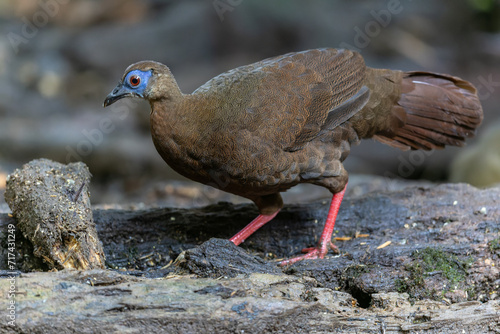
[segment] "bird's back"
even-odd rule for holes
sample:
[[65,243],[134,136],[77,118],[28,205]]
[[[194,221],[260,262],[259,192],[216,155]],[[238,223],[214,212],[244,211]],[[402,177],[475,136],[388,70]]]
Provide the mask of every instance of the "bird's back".
[[356,112],[351,110],[334,110],[359,92],[363,84],[366,68],[362,57],[357,53],[345,50],[321,49],[288,54],[240,67],[224,73],[210,80],[192,94],[205,96],[207,108],[204,112],[218,128],[237,125],[241,130],[248,131],[269,143],[273,143],[284,149],[292,149],[300,142],[306,142],[319,134],[331,111],[329,122],[340,119],[340,123],[351,117]]

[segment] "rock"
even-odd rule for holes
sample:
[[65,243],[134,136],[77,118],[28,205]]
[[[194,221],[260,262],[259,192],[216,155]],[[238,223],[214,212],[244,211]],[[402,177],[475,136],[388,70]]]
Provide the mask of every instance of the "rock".
[[104,268],[105,258],[101,243],[98,238],[93,219],[88,189],[90,182],[91,175],[87,167],[82,163],[76,163],[65,165],[45,159],[39,159],[31,162],[16,170],[8,176],[5,197],[17,222],[16,226],[28,240],[32,243],[34,255],[43,259],[50,269],[54,268],[59,269],[67,268],[82,269]]
[[220,239],[212,238],[199,246],[181,253],[176,260],[177,265],[201,277],[210,277],[214,278],[221,277],[234,277],[240,274],[263,273],[279,273],[280,271],[274,263],[265,261],[259,257],[250,255],[241,248],[236,246],[227,239]]
[[372,294],[372,304],[371,306],[375,308],[379,308],[387,310],[392,310],[396,308],[404,307],[410,306],[409,297],[408,293],[401,293],[391,292],[389,293],[380,293]]

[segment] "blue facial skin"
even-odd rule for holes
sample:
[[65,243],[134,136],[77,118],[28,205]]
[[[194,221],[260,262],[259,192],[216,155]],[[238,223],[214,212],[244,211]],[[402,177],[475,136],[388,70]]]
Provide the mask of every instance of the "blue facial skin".
[[120,82],[114,89],[106,98],[103,105],[106,107],[125,97],[137,97],[144,98],[145,91],[147,87],[148,82],[152,75],[152,71],[150,69],[149,71],[133,70],[127,74],[123,82]]
[[[147,86],[149,80],[152,74],[151,71],[132,70],[134,71],[129,72],[125,78],[123,84],[123,88],[125,88],[132,94],[140,97],[144,97],[144,92]],[[140,80],[139,84],[134,86],[134,77]]]

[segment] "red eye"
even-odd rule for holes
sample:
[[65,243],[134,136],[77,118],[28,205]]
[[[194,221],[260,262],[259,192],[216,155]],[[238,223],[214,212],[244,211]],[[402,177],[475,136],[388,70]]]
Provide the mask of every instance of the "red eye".
[[135,87],[139,85],[141,81],[140,77],[136,75],[134,75],[129,78],[129,82],[131,86]]

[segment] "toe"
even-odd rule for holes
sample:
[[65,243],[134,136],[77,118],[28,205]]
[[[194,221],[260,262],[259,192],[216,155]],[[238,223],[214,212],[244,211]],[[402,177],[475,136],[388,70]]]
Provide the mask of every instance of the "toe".
[[301,256],[296,257],[286,260],[282,261],[278,264],[281,266],[285,266],[290,265],[303,260],[310,259],[314,259],[323,258],[324,254],[323,256],[321,256],[320,251],[316,248],[312,248],[308,253]]

